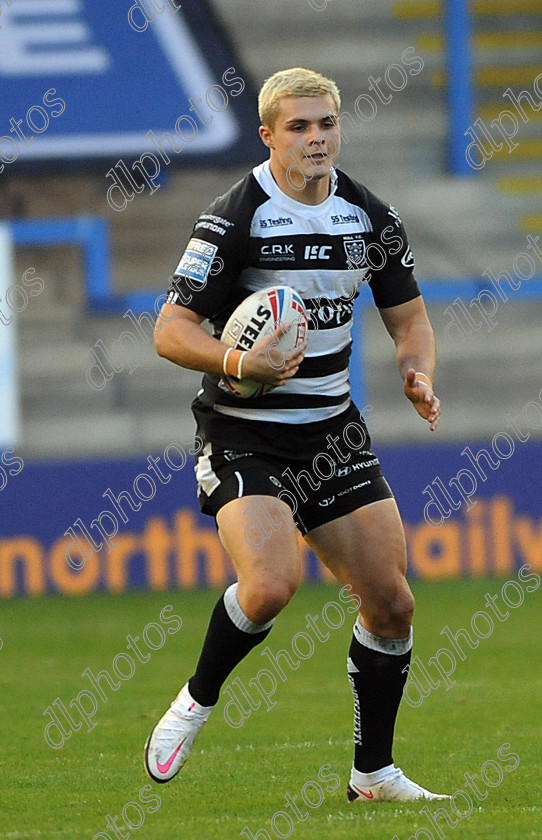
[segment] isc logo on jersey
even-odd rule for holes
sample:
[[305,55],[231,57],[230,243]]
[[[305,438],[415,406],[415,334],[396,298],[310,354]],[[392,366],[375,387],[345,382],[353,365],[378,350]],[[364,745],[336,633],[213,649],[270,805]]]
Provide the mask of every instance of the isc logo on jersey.
[[316,245],[310,245],[305,247],[304,254],[304,260],[329,260],[330,256],[328,252],[332,250],[332,246],[328,245],[324,245],[320,246]]

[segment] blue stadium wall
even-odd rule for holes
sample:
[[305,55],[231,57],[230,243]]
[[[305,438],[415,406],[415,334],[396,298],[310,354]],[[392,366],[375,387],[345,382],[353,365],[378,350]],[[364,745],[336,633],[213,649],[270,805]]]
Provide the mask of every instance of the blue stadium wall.
[[[213,520],[200,514],[196,499],[192,456],[174,443],[165,452],[153,454],[153,463],[146,458],[51,463],[25,462],[7,449],[0,456],[0,598],[56,593],[72,596],[101,591],[120,592],[137,588],[161,589],[225,585],[233,576],[233,569],[219,542]],[[510,439],[470,445],[470,456],[462,444],[378,448],[378,453],[397,498],[406,525],[410,577],[426,580],[452,579],[464,576],[506,575],[524,563],[531,563],[534,570],[542,571],[542,529],[539,466],[542,462],[542,443],[515,443]],[[300,539],[306,580],[330,579]],[[119,534],[106,539],[101,550],[94,550],[83,535],[85,527],[97,545],[99,528],[90,524],[98,518],[104,532]],[[466,492],[461,500],[457,480]],[[252,540],[257,541],[259,531],[251,531]]]

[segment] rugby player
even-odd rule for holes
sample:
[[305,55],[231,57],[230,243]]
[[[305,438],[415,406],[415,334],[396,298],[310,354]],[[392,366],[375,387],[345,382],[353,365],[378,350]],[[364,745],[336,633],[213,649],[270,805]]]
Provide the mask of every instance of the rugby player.
[[[358,294],[371,294],[393,342],[405,395],[432,432],[439,425],[440,403],[433,390],[435,340],[413,272],[413,257],[398,212],[334,166],[340,149],[340,96],[336,83],[308,69],[293,68],[273,74],[259,93],[260,137],[270,153],[268,159],[211,204],[194,225],[192,237],[173,276],[155,344],[158,354],[181,366],[204,372],[203,385],[192,405],[199,440],[196,471],[201,509],[215,517],[220,538],[235,567],[238,581],[226,590],[214,608],[196,669],[150,735],[145,748],[145,766],[151,778],[162,783],[173,778],[186,761],[197,736],[217,702],[222,685],[238,663],[267,637],[275,620],[299,586],[301,571],[294,521],[309,546],[360,606],[346,664],[354,699],[354,759],[347,792],[349,801],[444,799],[410,780],[392,761],[394,727],[411,656],[414,600],[405,577],[407,563],[404,533],[396,503],[374,455],[364,421],[350,397],[349,376],[353,301]],[[219,336],[233,309],[251,293],[276,285],[290,285],[301,295],[310,318],[307,342],[288,358],[281,357],[277,342],[289,325],[281,325],[242,356],[240,350],[227,351]],[[280,515],[292,527],[276,527],[262,544],[246,538],[246,514],[256,506]],[[225,388],[221,375],[236,374],[276,387],[259,398],[239,399]],[[330,473],[323,477],[321,452],[327,454]],[[205,318],[212,324],[214,336],[201,325]]]

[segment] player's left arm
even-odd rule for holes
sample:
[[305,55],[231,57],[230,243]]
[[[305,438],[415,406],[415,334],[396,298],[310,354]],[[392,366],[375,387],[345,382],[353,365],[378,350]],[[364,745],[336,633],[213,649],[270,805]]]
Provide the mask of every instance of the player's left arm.
[[383,321],[395,344],[397,365],[404,382],[404,392],[422,418],[429,422],[431,431],[435,431],[440,422],[440,402],[433,390],[433,382],[436,360],[436,350],[433,332],[422,297],[418,296],[400,305],[378,309]]

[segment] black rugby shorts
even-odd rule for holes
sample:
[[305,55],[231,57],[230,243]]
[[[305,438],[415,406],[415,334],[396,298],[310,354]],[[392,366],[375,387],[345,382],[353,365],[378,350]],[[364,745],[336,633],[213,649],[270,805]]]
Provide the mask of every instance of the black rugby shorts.
[[[363,421],[357,414],[357,423],[362,431],[358,436],[349,430],[348,441],[339,435],[338,450],[323,443],[311,457],[290,458],[280,454],[271,455],[267,452],[244,451],[238,447],[227,450],[206,440],[198,456],[195,470],[198,483],[198,496],[203,513],[216,516],[221,507],[233,499],[257,495],[271,496],[280,499],[290,507],[295,523],[303,535],[320,526],[373,502],[394,496],[381,471],[380,462],[370,448],[370,437]],[[302,427],[294,426],[287,431],[290,436],[302,435]],[[299,451],[303,451],[301,436]],[[247,510],[251,507],[247,498]]]

